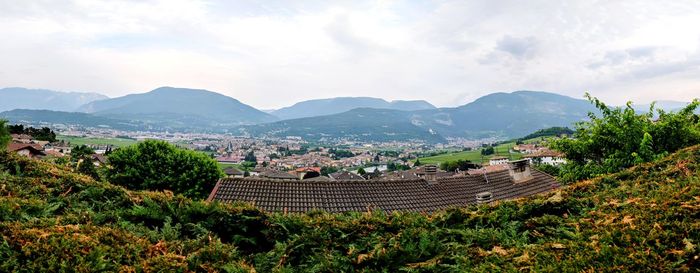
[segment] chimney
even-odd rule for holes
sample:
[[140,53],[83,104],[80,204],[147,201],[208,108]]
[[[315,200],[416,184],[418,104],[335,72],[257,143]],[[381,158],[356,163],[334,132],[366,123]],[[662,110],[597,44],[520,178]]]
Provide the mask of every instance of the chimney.
[[424,166],[424,171],[425,175],[424,179],[428,181],[434,181],[436,180],[437,166],[435,165],[428,165]]
[[476,194],[476,200],[477,204],[487,203],[492,201],[493,196],[491,192],[484,192]]
[[509,173],[515,183],[526,181],[531,179],[532,177],[529,160],[525,159],[521,159],[523,160],[511,161],[508,163],[509,167]]

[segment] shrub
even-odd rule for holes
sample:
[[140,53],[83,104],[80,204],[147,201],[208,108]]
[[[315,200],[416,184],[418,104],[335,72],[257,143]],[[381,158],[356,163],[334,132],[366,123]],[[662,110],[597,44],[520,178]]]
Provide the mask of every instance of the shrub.
[[148,140],[131,146],[115,150],[109,157],[110,167],[107,172],[108,181],[135,190],[167,190],[184,195],[191,198],[202,199],[209,194],[222,174],[215,160],[202,153],[181,149],[164,141]]

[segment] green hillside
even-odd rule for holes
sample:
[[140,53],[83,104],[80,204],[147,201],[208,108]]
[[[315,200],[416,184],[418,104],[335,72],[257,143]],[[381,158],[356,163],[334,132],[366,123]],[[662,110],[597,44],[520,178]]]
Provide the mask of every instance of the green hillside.
[[244,205],[210,204],[164,193],[127,191],[123,188],[94,180],[49,163],[30,160],[0,152],[0,272],[108,271],[145,272],[347,272],[435,272],[554,271],[558,272],[645,271],[696,271],[700,266],[700,165],[700,146],[695,146],[650,163],[615,174],[576,183],[546,195],[482,206],[448,210],[429,215],[414,213],[355,213],[334,215],[320,212],[298,215],[268,214]]
[[460,160],[468,160],[475,163],[481,163],[488,162],[491,157],[496,156],[500,156],[509,157],[515,160],[522,158],[522,154],[518,153],[509,154],[509,152],[515,144],[515,142],[509,142],[500,144],[494,147],[494,154],[482,156],[481,153],[481,149],[476,149],[469,151],[464,151],[448,153],[434,156],[420,158],[420,162],[426,164],[439,164],[443,162],[453,161]]

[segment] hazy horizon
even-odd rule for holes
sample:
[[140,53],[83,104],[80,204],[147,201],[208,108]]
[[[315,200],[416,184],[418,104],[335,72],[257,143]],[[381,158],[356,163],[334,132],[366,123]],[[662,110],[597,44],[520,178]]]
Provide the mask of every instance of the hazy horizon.
[[446,1],[424,2],[379,1],[328,2],[324,1],[284,2],[175,1],[38,3],[27,1],[0,1],[0,35],[11,38],[0,44],[0,56],[5,64],[0,70],[0,87],[19,87],[78,92],[94,92],[113,97],[146,92],[162,86],[204,89],[227,95],[259,109],[279,109],[304,100],[337,97],[376,97],[388,100],[425,100],[438,107],[452,107],[465,104],[489,93],[527,90],[546,91],[581,99],[585,91],[612,104],[620,105],[629,100],[642,104],[660,100],[690,101],[700,93],[700,1],[659,2],[655,1],[568,1],[561,3],[545,1]]

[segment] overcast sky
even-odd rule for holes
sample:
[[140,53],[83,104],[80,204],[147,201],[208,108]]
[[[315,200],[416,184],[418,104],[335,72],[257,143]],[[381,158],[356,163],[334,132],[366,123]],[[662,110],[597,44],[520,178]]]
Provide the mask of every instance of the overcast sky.
[[163,86],[202,88],[225,94],[262,109],[277,108],[307,99],[343,96],[370,96],[388,99],[424,99],[438,106],[458,106],[495,91],[544,90],[581,98],[585,90],[611,103],[620,104],[628,100],[643,103],[655,100],[689,100],[700,95],[700,1],[609,1],[424,1],[174,1],[32,1],[0,0],[0,87],[16,86],[71,91],[99,92],[111,97],[144,92]]

